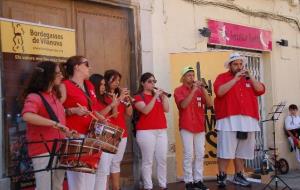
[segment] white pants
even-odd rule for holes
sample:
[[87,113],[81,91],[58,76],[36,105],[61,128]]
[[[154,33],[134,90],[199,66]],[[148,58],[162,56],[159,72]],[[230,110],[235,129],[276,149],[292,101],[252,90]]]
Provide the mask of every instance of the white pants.
[[167,176],[167,156],[168,146],[167,129],[159,129],[157,130],[138,130],[136,137],[137,142],[141,150],[142,156],[142,175],[145,189],[153,189],[152,178],[152,173],[153,159],[155,155],[155,157],[157,164],[157,176],[160,188],[166,188],[167,182],[166,178]]
[[238,132],[234,131],[218,131],[217,134],[217,156],[218,158],[229,159],[233,159],[237,158],[244,159],[250,159],[248,160],[254,159],[255,141],[255,132],[248,132],[248,136],[247,139],[241,140],[236,137]]
[[[37,172],[35,174],[36,186],[36,190],[61,190],[63,189],[63,183],[65,175],[65,170],[52,170],[52,186],[53,188],[51,189],[51,171],[47,171]],[[33,158],[32,161],[34,170],[38,170],[45,169],[47,166],[50,158],[48,157],[42,157],[40,158]],[[50,154],[47,153],[38,155],[36,156],[43,156],[48,155]],[[54,158],[54,162],[55,164],[55,160]]]
[[290,146],[292,146],[295,151],[297,161],[300,162],[300,153],[299,148],[295,147],[294,142],[292,137],[288,137],[288,140],[290,144]]
[[119,173],[120,171],[120,164],[122,160],[126,149],[127,139],[128,138],[122,138],[118,148],[118,150],[116,154],[105,153],[105,152],[102,153],[98,168],[96,174],[95,185],[94,190],[106,190],[107,188],[107,176],[111,173]]
[[68,184],[69,190],[94,190],[95,178],[95,174],[85,173],[81,172],[67,171]]
[[[183,144],[184,152],[183,169],[184,167],[184,183],[203,181],[203,167],[205,146],[205,132],[197,133],[193,133],[183,129],[181,129],[180,132]],[[194,165],[193,162],[193,154],[194,156]]]

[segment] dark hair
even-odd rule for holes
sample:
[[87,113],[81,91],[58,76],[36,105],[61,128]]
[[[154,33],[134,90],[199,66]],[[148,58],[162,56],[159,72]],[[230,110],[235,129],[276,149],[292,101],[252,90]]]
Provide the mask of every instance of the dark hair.
[[[31,93],[46,92],[50,86],[54,81],[56,76],[56,68],[59,64],[49,61],[43,61],[45,62],[41,62],[35,67],[31,76],[28,84],[24,91],[23,96],[24,100],[25,99],[27,95]],[[58,86],[53,86],[53,90],[58,98],[61,98],[61,93]]]
[[80,64],[82,63],[82,59],[86,59],[84,58],[86,57],[78,55],[80,56],[73,56],[69,58],[68,59],[63,65],[63,72],[64,76],[66,79],[72,77],[74,74],[74,68],[75,66]]
[[290,105],[289,106],[289,110],[298,110],[298,109],[297,105],[293,104],[292,104]]
[[[106,83],[106,91],[109,92],[110,92],[110,86],[109,88],[110,83],[114,81],[118,76],[121,80],[122,75],[117,71],[112,69],[108,70],[106,70],[104,74],[104,78]],[[121,89],[117,88],[114,93],[118,94],[116,95],[119,96],[120,94],[120,90]]]
[[155,77],[152,73],[148,72],[147,72],[143,74],[142,74],[140,78],[140,82],[138,90],[136,94],[139,94],[143,92],[144,91],[144,87],[143,87],[142,83],[145,83],[148,79],[152,77],[155,78]]
[[104,76],[103,76],[99,74],[95,74],[91,75],[89,79],[94,86],[96,94],[97,99],[102,103],[106,105],[107,104],[104,100],[104,94],[101,95],[99,91],[99,89],[101,85],[101,81],[104,80]]

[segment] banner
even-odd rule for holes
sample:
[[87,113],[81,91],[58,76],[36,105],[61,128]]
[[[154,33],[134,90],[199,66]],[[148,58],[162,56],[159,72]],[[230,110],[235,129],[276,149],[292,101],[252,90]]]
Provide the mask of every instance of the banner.
[[272,35],[271,31],[264,30],[262,29],[233,24],[229,23],[212,20],[208,20],[208,27],[211,32],[211,36],[209,37],[208,44],[213,44],[227,46],[236,47],[246,49],[258,50],[263,51],[272,51]]
[[[171,73],[172,89],[174,89],[181,85],[180,81],[182,68],[188,66],[192,66],[196,70],[196,65],[198,61],[200,64],[201,78],[203,78],[208,85],[208,91],[211,95],[212,101],[216,95],[213,92],[213,84],[218,74],[226,71],[224,67],[224,62],[229,58],[230,51],[225,51],[221,52],[214,52],[192,53],[178,53],[170,55],[171,69]],[[205,149],[204,172],[204,176],[207,177],[215,176],[218,172],[217,161],[217,134],[215,130],[215,126],[216,122],[213,108],[209,109],[206,109],[205,115],[206,125],[206,140]],[[179,130],[175,130],[176,144],[176,157],[177,175],[180,179],[183,175],[183,148],[180,135]],[[178,128],[178,110],[174,100],[173,102],[173,110],[174,126]],[[231,162],[228,171],[229,174],[233,173],[233,166]],[[196,71],[195,76],[196,78]]]
[[5,143],[6,149],[9,150],[5,155],[8,162],[6,169],[8,176],[17,175],[21,176],[13,179],[13,189],[19,189],[23,187],[32,185],[34,181],[33,174],[23,175],[24,173],[32,171],[31,161],[27,155],[27,147],[24,143],[26,140],[25,136],[26,130],[26,125],[21,117],[22,103],[22,93],[26,85],[33,68],[38,62],[45,61],[51,61],[59,63],[65,62],[68,57],[75,55],[76,51],[75,42],[75,31],[71,29],[42,25],[7,19],[0,19],[0,31],[2,59],[1,61],[3,81],[4,81],[1,86],[4,97],[1,99],[4,99],[4,118],[4,128],[6,140]]
[[75,51],[75,32],[69,29],[65,29],[49,27],[38,25],[28,24],[17,22],[5,21],[1,21],[1,38],[2,52],[9,53],[21,54],[30,55],[40,55],[56,57],[58,58],[63,57],[68,57],[74,55]]

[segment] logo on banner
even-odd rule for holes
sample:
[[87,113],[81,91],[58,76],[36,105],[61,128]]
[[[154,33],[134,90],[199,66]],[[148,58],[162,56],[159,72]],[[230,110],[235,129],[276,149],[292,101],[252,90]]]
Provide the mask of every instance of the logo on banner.
[[12,22],[13,31],[14,33],[13,42],[14,44],[12,50],[15,52],[19,53],[23,53],[24,51],[24,43],[23,39],[24,33],[25,33],[23,28],[21,24]]

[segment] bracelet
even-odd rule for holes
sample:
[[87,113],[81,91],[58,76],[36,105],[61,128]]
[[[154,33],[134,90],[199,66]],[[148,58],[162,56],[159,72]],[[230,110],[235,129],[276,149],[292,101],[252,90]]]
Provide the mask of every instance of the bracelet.
[[65,113],[68,117],[68,115],[72,115],[73,114],[71,110],[71,108],[67,108],[65,109]]

